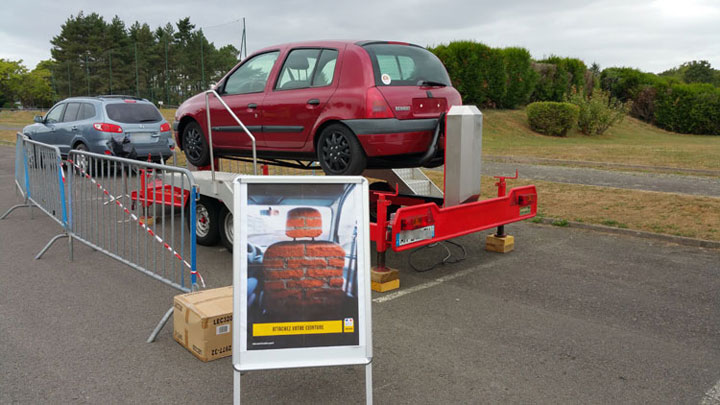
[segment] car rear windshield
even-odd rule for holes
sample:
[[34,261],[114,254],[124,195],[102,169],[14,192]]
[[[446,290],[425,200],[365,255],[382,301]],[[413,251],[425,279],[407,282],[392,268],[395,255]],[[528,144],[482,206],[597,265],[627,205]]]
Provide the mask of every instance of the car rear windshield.
[[375,80],[377,86],[442,85],[451,85],[450,80],[446,70],[442,63],[434,54],[423,48],[411,45],[380,43],[363,45],[370,56],[373,64]]
[[107,104],[105,108],[108,116],[111,120],[122,123],[153,123],[161,121],[163,117],[154,105],[142,103],[124,103],[117,103]]

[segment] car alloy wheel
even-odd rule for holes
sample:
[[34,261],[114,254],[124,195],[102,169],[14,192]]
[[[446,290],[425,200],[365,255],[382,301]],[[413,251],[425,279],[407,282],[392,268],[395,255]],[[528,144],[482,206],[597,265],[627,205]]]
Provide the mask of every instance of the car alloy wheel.
[[318,141],[318,159],[325,173],[329,175],[359,175],[364,171],[366,164],[366,159],[364,151],[352,131],[342,125],[336,124],[329,126],[323,130]]

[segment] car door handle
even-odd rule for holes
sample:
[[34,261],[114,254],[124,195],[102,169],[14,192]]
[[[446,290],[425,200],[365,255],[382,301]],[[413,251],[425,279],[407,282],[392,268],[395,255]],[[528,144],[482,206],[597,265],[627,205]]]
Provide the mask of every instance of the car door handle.
[[311,99],[307,101],[308,106],[309,105],[315,105],[315,106],[320,104],[320,100],[318,99]]
[[259,106],[255,103],[251,103],[249,104],[248,104],[247,108],[250,109],[255,109]]

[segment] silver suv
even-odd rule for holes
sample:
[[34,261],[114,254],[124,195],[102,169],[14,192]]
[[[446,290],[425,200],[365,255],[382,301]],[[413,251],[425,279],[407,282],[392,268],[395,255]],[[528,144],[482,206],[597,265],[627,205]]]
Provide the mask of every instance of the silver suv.
[[66,99],[53,106],[45,116],[35,116],[35,123],[24,128],[23,133],[32,139],[41,142],[58,146],[64,158],[71,149],[86,150],[97,153],[143,160],[147,160],[149,155],[152,161],[166,160],[172,153],[174,145],[170,126],[155,106],[149,100],[127,96],[114,96],[76,97]]

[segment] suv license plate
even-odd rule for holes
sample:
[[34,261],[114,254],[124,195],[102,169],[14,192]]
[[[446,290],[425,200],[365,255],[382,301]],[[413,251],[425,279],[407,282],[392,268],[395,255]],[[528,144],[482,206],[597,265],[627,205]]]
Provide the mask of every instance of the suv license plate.
[[425,227],[412,230],[400,231],[397,235],[396,246],[401,246],[420,241],[434,238],[435,233],[434,229],[434,225]]

